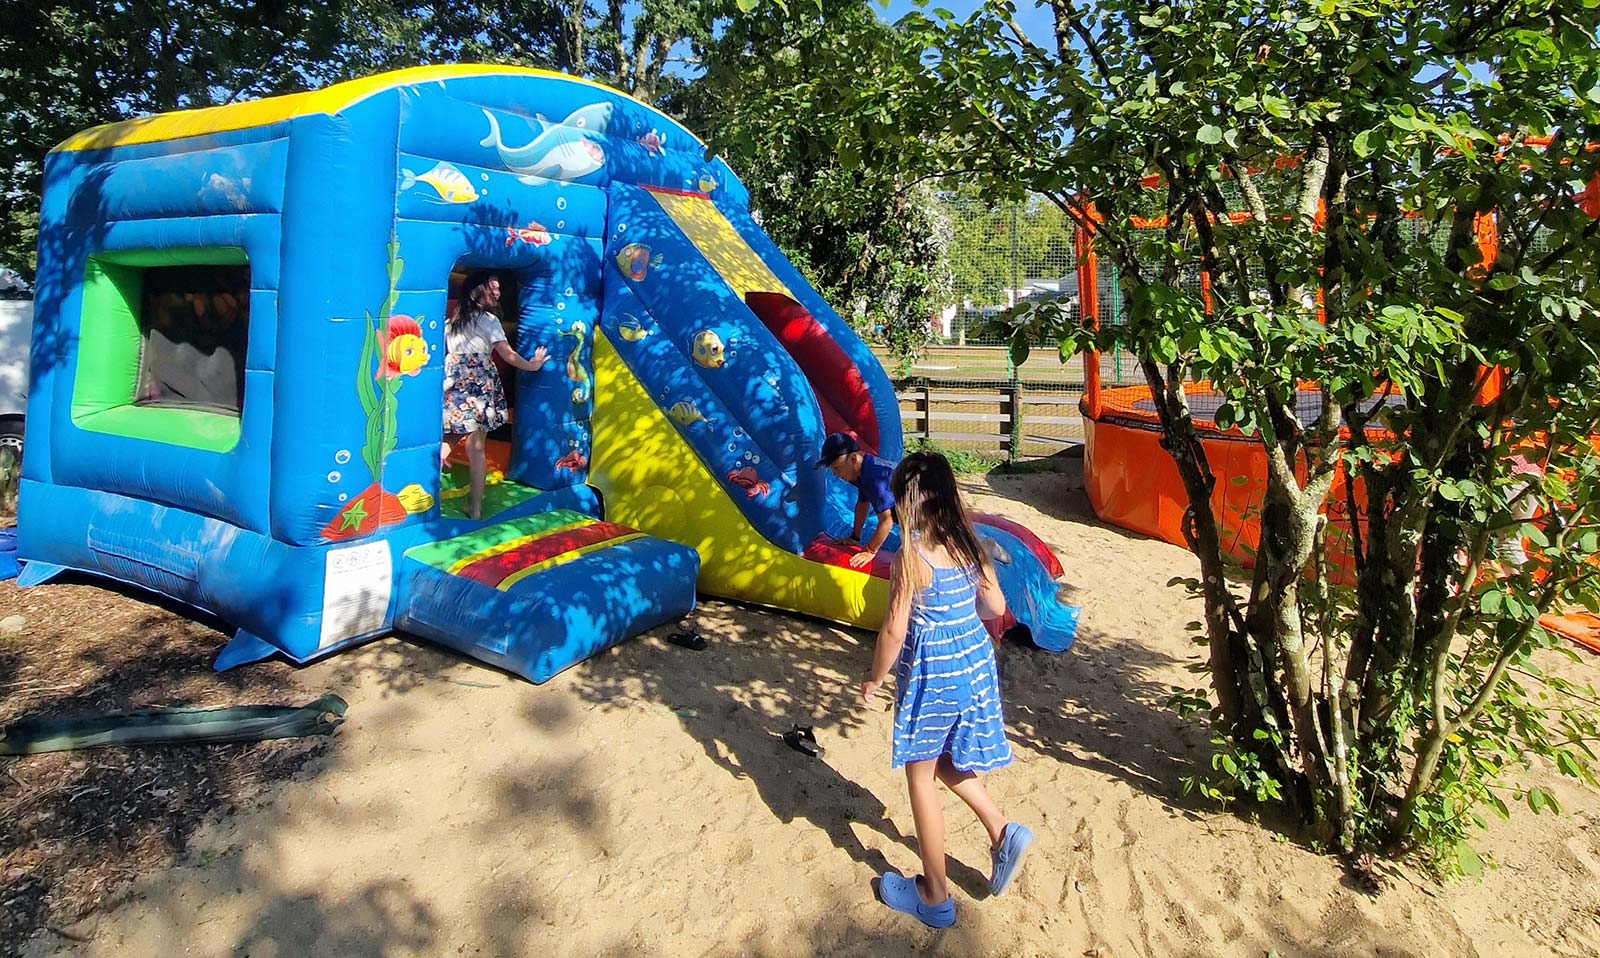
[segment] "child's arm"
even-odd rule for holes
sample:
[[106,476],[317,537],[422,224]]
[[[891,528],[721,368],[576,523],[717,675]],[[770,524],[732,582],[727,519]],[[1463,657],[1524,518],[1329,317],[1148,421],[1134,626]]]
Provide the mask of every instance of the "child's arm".
[[906,638],[911,608],[911,595],[903,589],[899,572],[901,561],[909,561],[901,554],[896,556],[890,571],[891,593],[884,623],[878,634],[872,664],[861,686],[864,701],[871,702],[900,654]]
[[861,551],[850,557],[849,563],[852,568],[859,569],[867,567],[873,560],[891,533],[894,524],[892,511],[885,511],[877,515],[878,522],[871,540],[864,545]]
[[847,542],[851,544],[859,543],[865,520],[868,514],[869,506],[865,500],[861,500],[856,504],[854,512],[854,520],[851,534]]
[[994,568],[986,561],[982,568],[977,593],[977,609],[980,618],[986,620],[996,619],[1004,615],[1007,609],[1004,595],[999,586]]
[[536,348],[531,360],[525,360],[503,340],[495,343],[493,348],[496,355],[503,361],[516,368],[531,372],[537,372],[546,364],[549,358],[548,350],[542,346]]

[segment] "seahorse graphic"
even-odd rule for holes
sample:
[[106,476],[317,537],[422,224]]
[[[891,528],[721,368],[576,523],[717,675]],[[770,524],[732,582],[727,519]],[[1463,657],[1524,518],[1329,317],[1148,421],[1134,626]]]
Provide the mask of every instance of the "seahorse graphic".
[[574,321],[569,329],[558,334],[562,337],[571,337],[576,340],[567,360],[566,371],[567,378],[577,384],[572,390],[571,397],[573,404],[581,405],[588,400],[590,392],[590,375],[582,360],[582,350],[586,339],[587,327],[582,321]]

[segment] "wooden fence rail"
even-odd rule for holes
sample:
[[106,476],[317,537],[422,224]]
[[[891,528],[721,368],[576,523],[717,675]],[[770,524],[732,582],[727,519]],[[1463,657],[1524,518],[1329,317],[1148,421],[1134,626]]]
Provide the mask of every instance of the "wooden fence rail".
[[992,384],[949,384],[899,381],[895,386],[906,440],[923,439],[1013,460],[1051,455],[1083,441],[1082,420],[1077,410],[1082,388],[1041,390],[1020,382]]

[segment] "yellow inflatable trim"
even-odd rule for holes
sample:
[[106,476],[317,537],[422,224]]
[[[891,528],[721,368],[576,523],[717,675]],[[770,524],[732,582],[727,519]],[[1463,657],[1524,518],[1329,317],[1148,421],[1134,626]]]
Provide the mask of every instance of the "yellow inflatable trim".
[[459,64],[412,67],[336,84],[322,89],[226,105],[165,113],[96,126],[72,136],[54,148],[53,153],[111,148],[247,129],[310,115],[333,115],[361,101],[396,87],[475,76],[500,75],[542,77],[582,84],[619,96],[628,95],[590,80],[551,71],[525,67],[476,64]]
[[643,533],[633,533],[601,542],[592,543],[518,570],[505,578],[495,587],[501,591],[507,591],[513,586],[523,580],[544,571],[624,543],[646,538]]
[[458,575],[468,567],[475,563],[522,547],[542,538],[571,531],[579,527],[591,524],[594,520],[586,516],[577,520],[527,535],[511,539],[496,545],[468,555],[452,563],[446,570],[450,575]]
[[714,477],[630,371],[604,333],[596,331],[593,354],[595,402],[591,421],[592,451],[589,479],[602,493],[607,520],[694,548],[701,557],[700,588],[709,594],[812,615],[842,623],[876,629],[884,621],[888,592],[888,583],[864,573],[814,562],[776,547],[747,522],[718,477]]
[[766,292],[781,293],[793,299],[793,295],[740,235],[715,205],[706,197],[652,191],[651,195],[705,257],[726,283],[743,299],[749,292]]

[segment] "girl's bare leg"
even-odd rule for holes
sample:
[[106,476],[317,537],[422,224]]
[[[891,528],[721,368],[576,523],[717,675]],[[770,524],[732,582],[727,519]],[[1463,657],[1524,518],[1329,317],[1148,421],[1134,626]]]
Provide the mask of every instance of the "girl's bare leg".
[[480,429],[468,434],[466,445],[469,461],[469,502],[467,510],[468,516],[475,520],[481,519],[482,505],[486,479],[486,433]]
[[992,848],[999,848],[1005,828],[1009,821],[990,797],[974,772],[956,770],[947,754],[938,759],[936,769],[938,780],[951,790],[975,813],[988,834]]
[[936,777],[936,760],[926,760],[906,764],[906,773],[923,872],[916,888],[926,905],[938,905],[950,898],[946,871],[944,818],[939,799]]

